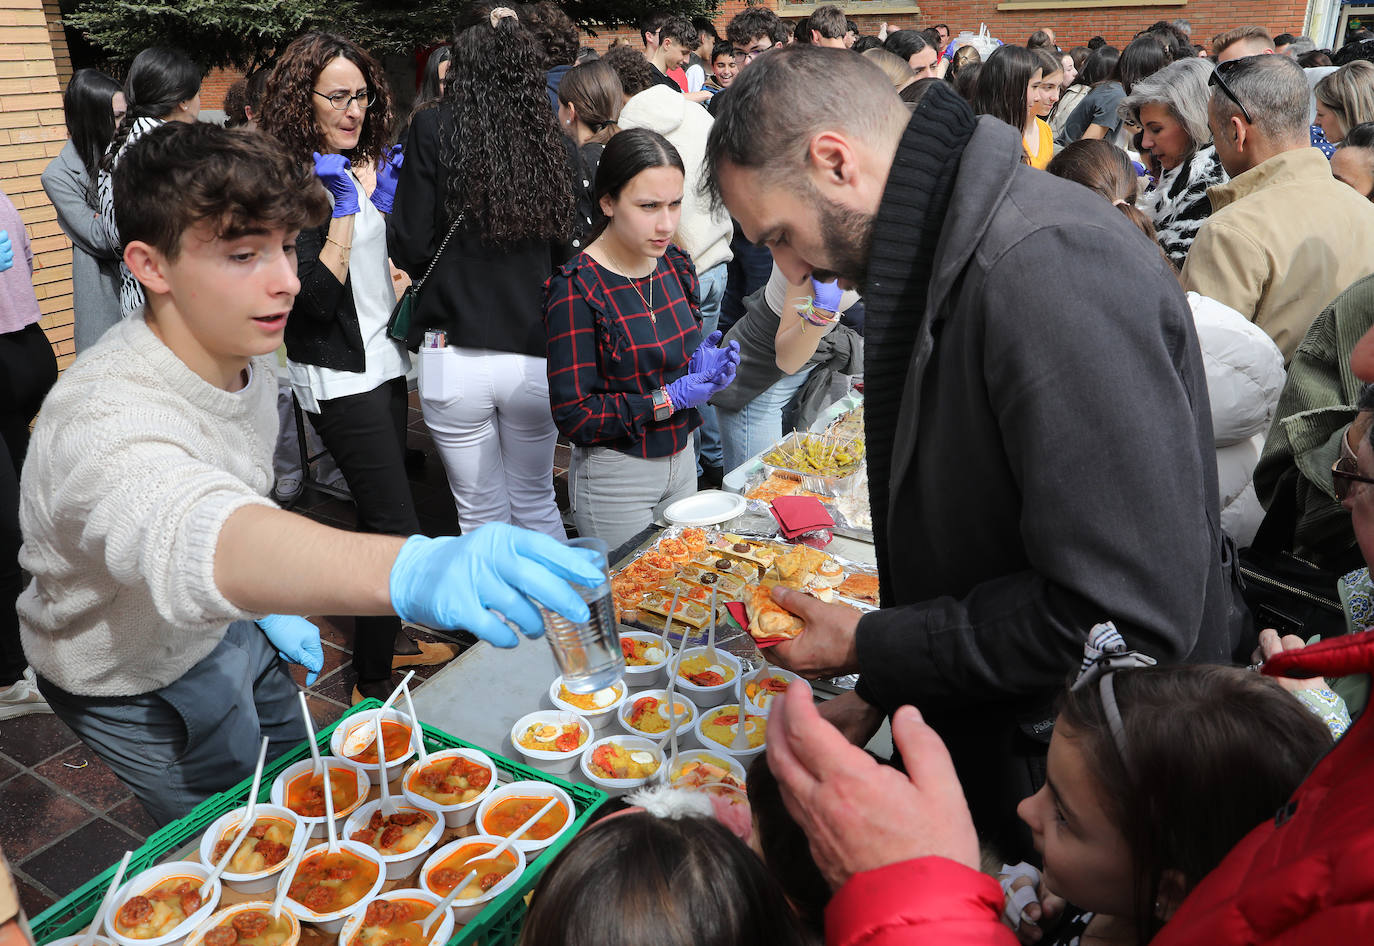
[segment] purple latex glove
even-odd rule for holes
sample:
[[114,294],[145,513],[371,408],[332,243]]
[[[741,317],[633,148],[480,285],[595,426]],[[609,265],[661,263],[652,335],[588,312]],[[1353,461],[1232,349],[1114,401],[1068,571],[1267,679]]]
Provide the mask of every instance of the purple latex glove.
[[718,347],[724,333],[718,330],[710,335],[697,349],[689,359],[688,374],[701,374],[715,378],[727,362],[732,361],[737,366],[740,360],[740,347],[738,341],[733,340],[724,348]]
[[401,145],[395,145],[379,159],[376,176],[376,185],[370,199],[378,211],[387,215],[392,212],[399,174],[404,158]]
[[813,293],[813,302],[814,308],[833,313],[838,313],[843,294],[837,282],[823,283],[811,278]]
[[323,155],[318,152],[313,152],[314,168],[316,174],[334,199],[333,217],[337,218],[357,214],[360,208],[356,187],[350,173],[351,163],[348,158],[340,154],[331,154]]
[[666,385],[665,390],[671,402],[674,411],[699,406],[707,402],[714,394],[730,385],[735,379],[739,362],[738,350],[724,349],[729,355],[719,366],[715,374],[699,373],[690,373]]

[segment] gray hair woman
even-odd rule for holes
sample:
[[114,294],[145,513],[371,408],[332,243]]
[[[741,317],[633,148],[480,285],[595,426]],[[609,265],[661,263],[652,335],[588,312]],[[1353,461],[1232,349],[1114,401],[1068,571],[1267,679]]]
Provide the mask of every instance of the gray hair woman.
[[1201,59],[1182,59],[1137,82],[1118,108],[1121,118],[1141,129],[1141,151],[1149,155],[1157,178],[1141,197],[1137,205],[1152,220],[1160,242],[1170,260],[1182,270],[1195,235],[1212,210],[1206,189],[1229,179],[1217,158],[1207,120],[1211,63]]

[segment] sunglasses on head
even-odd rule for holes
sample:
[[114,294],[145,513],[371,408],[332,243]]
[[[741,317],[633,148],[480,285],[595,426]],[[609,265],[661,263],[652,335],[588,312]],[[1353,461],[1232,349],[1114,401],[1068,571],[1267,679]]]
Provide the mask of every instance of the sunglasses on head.
[[1215,68],[1208,81],[1209,86],[1217,88],[1238,107],[1247,124],[1254,124],[1253,120],[1245,106],[1223,77],[1222,71],[1232,64],[1230,62],[1220,64]]

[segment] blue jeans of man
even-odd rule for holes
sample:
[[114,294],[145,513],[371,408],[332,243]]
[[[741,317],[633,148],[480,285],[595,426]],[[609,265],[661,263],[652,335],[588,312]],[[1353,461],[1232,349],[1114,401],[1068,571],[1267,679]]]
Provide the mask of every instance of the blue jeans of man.
[[814,366],[808,365],[792,375],[785,375],[739,410],[716,409],[720,425],[725,471],[733,470],[780,439],[784,432],[784,416],[788,405],[804,385]]
[[[702,320],[702,337],[708,336],[718,328],[728,273],[728,263],[720,263],[699,275],[700,309]],[[701,477],[703,463],[720,468],[723,462],[721,437],[715,408],[707,403],[697,407],[703,423],[697,432],[697,476]]]

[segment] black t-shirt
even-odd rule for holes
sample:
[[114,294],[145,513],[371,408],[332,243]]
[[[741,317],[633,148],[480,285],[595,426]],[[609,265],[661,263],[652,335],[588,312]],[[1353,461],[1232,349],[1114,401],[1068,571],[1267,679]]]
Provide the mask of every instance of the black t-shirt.
[[676,81],[666,74],[658,71],[655,67],[656,80],[657,84],[664,85],[679,93],[683,91]]

